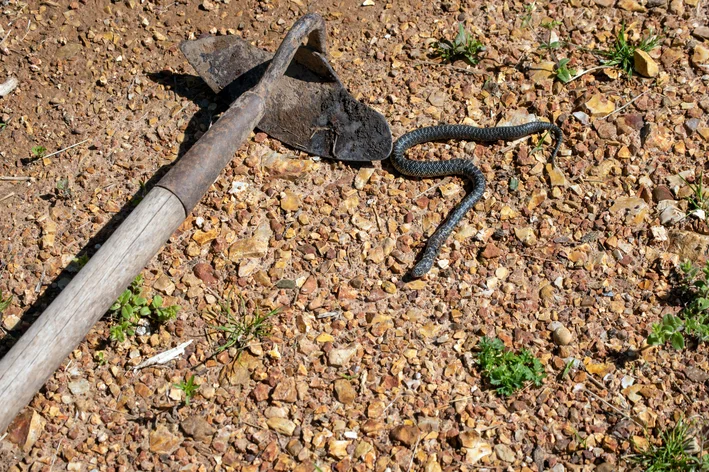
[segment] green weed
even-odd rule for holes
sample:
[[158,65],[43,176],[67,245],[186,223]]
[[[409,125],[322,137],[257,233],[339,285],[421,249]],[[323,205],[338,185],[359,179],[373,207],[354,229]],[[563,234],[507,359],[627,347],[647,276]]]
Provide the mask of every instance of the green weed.
[[709,194],[703,186],[703,173],[701,173],[695,183],[689,183],[685,178],[680,175],[680,177],[689,187],[693,194],[687,197],[688,205],[690,211],[697,211],[695,210],[703,211],[706,215],[709,210]]
[[185,395],[185,402],[186,406],[190,406],[190,401],[193,396],[200,386],[194,382],[195,375],[191,375],[191,376],[186,382],[184,381],[178,384],[173,385],[177,388],[183,391]]
[[83,255],[73,258],[72,263],[76,265],[77,270],[79,270],[85,266],[91,258],[87,254],[83,254]]
[[509,396],[524,386],[525,382],[532,382],[537,386],[541,385],[542,380],[545,376],[544,370],[539,360],[524,348],[517,354],[510,351],[506,351],[503,342],[497,338],[491,339],[483,336],[479,345],[481,351],[478,355],[478,360],[484,375],[492,386],[496,387],[496,392],[504,396]]
[[638,465],[646,472],[709,472],[709,454],[703,454],[694,434],[695,425],[679,420],[674,428],[662,433],[662,444],[658,446],[650,444],[648,448],[638,454],[631,457],[631,461]]
[[542,151],[543,150],[546,139],[550,133],[550,131],[546,131],[541,137],[534,147],[530,152],[532,155]]
[[176,305],[167,307],[163,307],[164,302],[161,296],[156,295],[149,304],[143,293],[142,285],[144,280],[142,275],[139,275],[123,293],[119,297],[115,303],[110,307],[110,311],[117,321],[110,329],[110,334],[111,340],[118,342],[124,342],[127,336],[131,336],[135,334],[135,330],[141,318],[152,318],[156,323],[163,324],[175,318],[180,307]]
[[549,34],[549,40],[546,41],[542,40],[542,44],[539,47],[539,49],[550,51],[553,51],[561,48],[566,45],[566,41],[561,40],[555,35]]
[[649,345],[663,345],[669,340],[672,346],[678,350],[684,348],[685,344],[684,333],[696,337],[699,342],[709,342],[709,260],[701,270],[693,265],[691,261],[685,261],[680,267],[682,279],[680,288],[687,302],[677,317],[668,313],[661,322],[652,325],[650,334],[647,339]]
[[241,319],[237,319],[231,310],[230,303],[220,303],[219,315],[225,319],[222,324],[209,326],[213,331],[223,333],[224,339],[215,352],[219,353],[234,346],[238,351],[243,351],[253,339],[260,339],[270,334],[271,326],[269,318],[279,312],[279,309],[273,310],[264,315],[257,309],[254,314],[246,315],[245,301],[241,298],[241,310],[242,314]]
[[521,28],[527,28],[531,25],[532,15],[533,12],[536,8],[536,2],[532,2],[531,4],[525,5],[524,10],[525,8],[525,13],[521,17],[522,22],[521,23]]
[[619,32],[611,49],[607,50],[596,50],[595,53],[607,59],[602,61],[604,65],[611,66],[615,66],[626,72],[629,77],[632,77],[634,69],[634,54],[636,49],[648,52],[657,47],[662,39],[659,36],[651,34],[645,37],[636,45],[630,44],[627,40],[624,23]]
[[570,62],[570,59],[564,58],[559,60],[555,68],[555,74],[558,79],[563,83],[568,83],[572,77],[576,75],[576,70],[568,67],[568,63]]
[[98,362],[99,366],[104,366],[107,362],[107,361],[105,357],[105,351],[97,351],[94,356],[95,360]]
[[458,34],[452,42],[445,39],[438,41],[435,46],[434,55],[441,58],[446,62],[452,62],[458,59],[464,59],[471,64],[477,64],[479,60],[478,54],[485,49],[481,42],[471,37],[465,30],[461,22],[459,26]]
[[68,178],[60,178],[56,184],[56,194],[58,198],[66,200],[72,198],[72,191],[70,187]]
[[652,325],[651,333],[647,339],[649,345],[663,345],[669,340],[672,346],[677,350],[683,349],[685,346],[685,341],[682,332],[684,325],[682,321],[677,317],[668,313],[660,323],[656,323]]
[[0,314],[8,307],[9,307],[12,301],[13,297],[11,294],[8,298],[4,298],[2,294],[2,291],[0,289]]
[[564,369],[560,375],[559,379],[565,379],[568,375],[575,363],[574,359],[570,359],[565,365]]
[[35,146],[31,148],[31,152],[34,157],[39,159],[45,156],[47,151],[47,149],[43,146]]
[[561,21],[557,20],[553,20],[549,22],[541,22],[540,26],[546,29],[551,31],[553,29],[561,25],[562,23]]

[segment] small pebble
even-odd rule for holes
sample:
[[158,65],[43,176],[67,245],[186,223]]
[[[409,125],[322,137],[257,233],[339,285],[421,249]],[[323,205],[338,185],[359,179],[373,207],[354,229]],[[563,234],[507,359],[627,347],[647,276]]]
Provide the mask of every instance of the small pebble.
[[571,332],[564,326],[560,326],[553,331],[553,339],[556,344],[560,346],[564,346],[569,344],[573,341],[573,336]]

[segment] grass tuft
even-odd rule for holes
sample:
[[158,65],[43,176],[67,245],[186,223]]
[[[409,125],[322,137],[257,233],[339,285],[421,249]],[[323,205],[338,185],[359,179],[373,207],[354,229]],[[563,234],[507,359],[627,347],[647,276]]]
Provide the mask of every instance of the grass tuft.
[[646,472],[709,472],[709,454],[703,454],[694,435],[695,425],[680,419],[675,427],[662,433],[662,443],[659,447],[651,444],[643,451],[631,457],[631,461],[638,465]]
[[635,45],[629,43],[627,39],[625,25],[623,24],[619,32],[611,49],[607,50],[596,50],[595,53],[607,59],[602,61],[604,65],[611,66],[615,66],[626,72],[629,77],[632,77],[634,69],[634,55],[636,48],[646,52],[650,51],[658,46],[662,38],[651,33],[642,39],[639,44]]
[[263,315],[258,309],[251,315],[246,314],[245,302],[242,297],[241,302],[241,310],[242,315],[240,319],[235,316],[231,308],[230,303],[219,303],[219,313],[215,313],[218,317],[220,314],[224,321],[218,325],[211,325],[210,328],[215,332],[222,333],[224,339],[215,352],[219,353],[232,347],[235,347],[240,352],[244,350],[253,339],[260,339],[269,335],[272,327],[269,319],[280,311],[277,309],[273,310]]
[[462,23],[460,23],[458,34],[453,41],[442,39],[435,44],[434,55],[441,58],[444,62],[452,62],[458,59],[463,59],[474,65],[480,61],[478,54],[485,50],[483,44],[479,41],[471,37],[465,30]]

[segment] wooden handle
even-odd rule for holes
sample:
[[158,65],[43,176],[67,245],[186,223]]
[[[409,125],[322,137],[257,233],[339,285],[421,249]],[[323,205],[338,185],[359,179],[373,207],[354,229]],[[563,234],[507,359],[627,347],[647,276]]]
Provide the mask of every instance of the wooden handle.
[[205,193],[264,114],[264,104],[275,82],[282,76],[301,42],[308,36],[310,46],[320,51],[325,52],[324,21],[318,15],[308,14],[298,20],[286,37],[261,81],[254,89],[243,94],[205,135],[180,160],[145,198],[87,264],[5,356],[0,361],[0,434],[81,341],[125,288],[159,250]]
[[4,357],[0,361],[0,435],[14,418],[83,339],[92,327],[107,311],[120,294],[158,251],[186,217],[182,204],[178,198],[168,190],[156,186],[141,202],[106,242]]

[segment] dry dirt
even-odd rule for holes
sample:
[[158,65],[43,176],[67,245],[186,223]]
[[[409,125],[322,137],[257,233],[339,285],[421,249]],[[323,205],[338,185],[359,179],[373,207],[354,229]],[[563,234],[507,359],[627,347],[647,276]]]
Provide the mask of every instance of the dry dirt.
[[[395,138],[418,127],[449,122],[490,126],[535,116],[558,123],[566,135],[557,171],[546,166],[550,145],[534,153],[538,136],[513,144],[440,143],[421,146],[409,153],[421,159],[467,157],[478,163],[489,181],[487,192],[444,248],[433,271],[421,281],[404,279],[426,239],[466,190],[466,182],[454,177],[418,180],[401,176],[386,162],[362,166],[314,159],[260,133],[252,135],[191,215],[143,272],[147,292],[182,307],[176,320],[161,326],[149,325],[121,344],[109,340],[110,316],[101,321],[32,401],[18,422],[33,420],[29,439],[17,432],[0,440],[0,470],[240,470],[430,470],[631,470],[628,455],[683,417],[709,418],[707,345],[690,341],[683,351],[645,345],[651,324],[681,309],[673,294],[675,269],[680,260],[707,255],[706,225],[696,216],[661,222],[661,210],[672,204],[683,217],[690,189],[678,174],[695,183],[702,176],[709,144],[709,27],[706,0],[585,0],[521,2],[440,1],[341,1],[32,1],[3,0],[0,12],[0,83],[15,76],[20,86],[0,100],[0,290],[14,299],[1,316],[0,356],[75,274],[77,254],[91,255],[167,167],[204,133],[220,111],[215,98],[178,51],[179,42],[205,34],[235,34],[273,52],[292,23],[307,11],[322,13],[327,22],[331,64],[353,95],[386,116]],[[568,57],[577,71],[600,65],[592,49],[610,47],[623,22],[633,43],[651,30],[662,33],[661,45],[650,53],[660,68],[656,78],[627,77],[613,69],[591,71],[568,84],[556,82],[544,63]],[[547,375],[541,387],[530,386],[508,398],[498,396],[482,378],[475,354],[482,336],[500,337],[509,349],[527,348],[541,360]],[[233,348],[217,353],[221,338],[207,334],[220,300],[242,300],[247,314],[281,307],[269,335],[253,341],[241,355]],[[429,55],[436,40],[455,37],[459,22],[488,48],[481,63],[444,65]],[[138,362],[192,339],[185,355],[165,365],[133,371]],[[540,25],[553,19],[563,46],[551,52],[541,48],[550,32]],[[193,376],[199,387],[188,407],[175,385]],[[42,145],[48,154],[79,144],[50,157],[36,158],[31,149]]]

